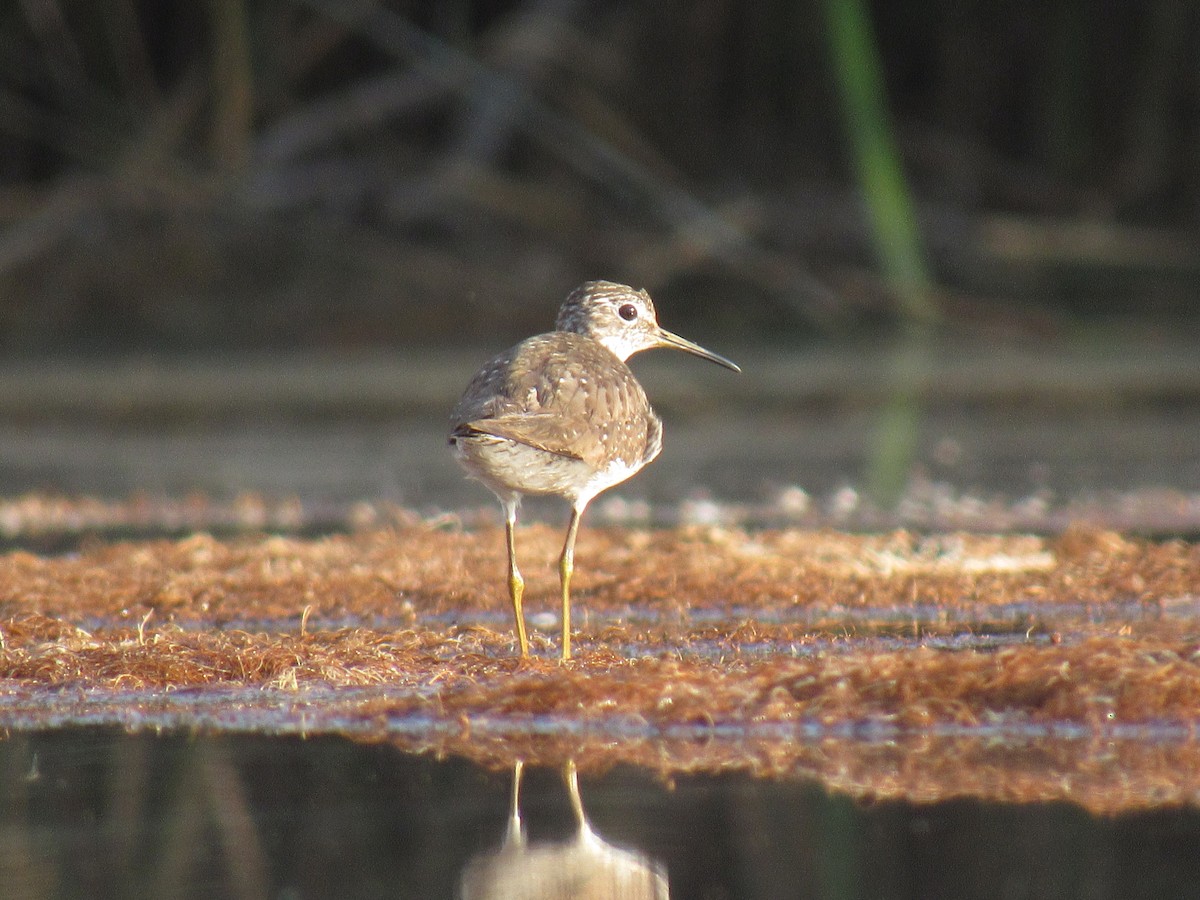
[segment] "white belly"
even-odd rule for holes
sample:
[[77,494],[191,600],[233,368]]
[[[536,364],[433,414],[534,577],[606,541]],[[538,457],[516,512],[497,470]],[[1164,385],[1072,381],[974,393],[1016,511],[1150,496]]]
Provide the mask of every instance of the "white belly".
[[642,468],[642,461],[632,464],[616,459],[601,470],[594,470],[581,460],[552,453],[510,440],[489,435],[474,435],[468,438],[457,437],[454,447],[455,457],[471,476],[482,482],[503,500],[515,494],[538,494],[562,496],[580,509],[599,493],[626,480]]

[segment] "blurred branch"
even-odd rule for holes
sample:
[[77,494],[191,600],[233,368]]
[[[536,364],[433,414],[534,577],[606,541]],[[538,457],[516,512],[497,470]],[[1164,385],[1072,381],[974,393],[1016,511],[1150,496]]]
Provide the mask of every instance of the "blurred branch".
[[[608,141],[561,114],[530,94],[521,81],[491,68],[413,25],[402,17],[372,3],[337,3],[332,0],[299,0],[306,5],[351,28],[383,50],[409,63],[415,70],[470,97],[487,96],[503,98],[513,128],[519,125],[531,139],[543,144],[576,171],[617,196],[633,196],[644,202],[663,224],[684,235],[707,256],[734,260],[753,243],[752,238],[682,187],[664,181]],[[838,302],[826,286],[793,265],[789,293],[782,295],[793,314],[812,319],[815,308],[833,309]],[[483,146],[482,131],[473,140]]]
[[148,51],[147,41],[133,0],[110,0],[107,6],[109,12],[104,18],[112,46],[111,58],[130,105],[135,108],[155,107],[161,98]]
[[23,217],[0,233],[0,276],[29,259],[48,252],[68,235],[82,216],[97,205],[97,186],[89,180],[65,180],[41,203],[35,213]]
[[1195,5],[1169,0],[1156,0],[1148,4],[1146,40],[1133,57],[1137,70],[1132,85],[1133,102],[1128,104],[1124,126],[1124,158],[1116,173],[1121,201],[1136,201],[1168,186],[1172,154],[1171,144],[1173,124],[1180,116],[1171,96],[1178,88],[1177,72],[1195,70],[1200,58],[1197,54],[1199,15]]
[[252,86],[252,71],[245,5],[241,0],[211,0],[211,9],[214,47],[212,66],[212,85],[214,104],[212,127],[212,149],[217,166],[228,171],[240,169],[249,158],[252,139],[253,111]]
[[87,82],[82,54],[72,37],[61,8],[55,0],[20,0],[31,30],[42,47],[47,67],[59,86],[73,93],[82,89]]
[[113,124],[127,121],[126,110],[114,101],[112,95],[90,77],[84,55],[72,34],[62,8],[56,0],[20,0],[30,28],[42,52],[22,74],[26,84],[34,84],[43,91],[48,76],[50,87],[67,109],[71,118],[82,117],[103,122],[106,129],[115,130],[120,126]]
[[196,61],[174,81],[172,92],[150,110],[145,112],[137,134],[126,141],[113,167],[118,176],[126,176],[139,181],[149,178],[149,169],[179,171],[191,168],[184,163],[183,147],[189,131],[199,118],[207,96],[207,80],[200,61]]
[[1095,13],[1089,0],[1061,0],[1046,7],[1051,17],[1046,37],[1043,78],[1045,85],[1040,96],[1041,102],[1039,129],[1043,153],[1056,169],[1071,177],[1083,178],[1089,166],[1096,158],[1097,142],[1090,138],[1095,127],[1088,110],[1092,85],[1089,78],[1089,49],[1092,33],[1088,26]]
[[[0,221],[11,217],[12,225],[0,232],[0,276],[36,256],[43,255],[69,236],[84,218],[110,203],[130,208],[164,203],[190,205],[209,191],[175,153],[201,102],[203,86],[197,68],[180,78],[172,98],[156,107],[139,136],[119,147],[105,148],[105,158],[110,160],[105,174],[87,175],[79,174],[63,178],[39,193],[34,211],[8,217],[0,209]],[[95,153],[80,160],[97,165]],[[7,96],[0,91],[0,112]]]
[[[502,76],[496,67],[489,68],[490,76],[476,79],[468,95],[469,109],[459,120],[460,131],[447,157],[447,165],[452,168],[464,162],[473,165],[483,165],[494,161],[524,122],[524,106],[534,95],[535,85],[547,75],[548,59],[563,42],[561,33],[581,0],[528,0],[504,27],[497,41],[506,60]],[[504,48],[513,48],[514,52],[503,53]]]
[[257,140],[254,159],[260,167],[270,167],[331,146],[348,137],[379,126],[398,117],[418,113],[444,100],[462,87],[463,81],[436,82],[422,74],[405,70],[362,79],[324,99],[309,102],[268,128]]
[[15,92],[0,87],[0,130],[12,136],[23,138],[43,148],[52,149],[74,163],[92,164],[111,155],[116,146],[115,136],[98,132],[90,121],[82,123],[75,117],[63,113],[53,112],[32,103]]
[[1174,271],[1185,272],[1200,270],[1200,243],[1194,233],[1133,226],[1124,226],[1114,222],[1091,219],[1037,219],[1007,215],[992,215],[978,218],[973,232],[979,252],[987,258],[1033,267],[1053,264],[1097,267],[1105,270],[1128,269],[1144,269],[1166,273]]

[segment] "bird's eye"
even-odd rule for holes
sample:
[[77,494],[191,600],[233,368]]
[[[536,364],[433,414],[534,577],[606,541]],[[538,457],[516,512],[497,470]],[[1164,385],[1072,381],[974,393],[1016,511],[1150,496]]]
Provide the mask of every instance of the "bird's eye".
[[638,317],[638,311],[635,305],[628,303],[624,304],[618,309],[618,313],[621,318],[626,321],[632,321]]

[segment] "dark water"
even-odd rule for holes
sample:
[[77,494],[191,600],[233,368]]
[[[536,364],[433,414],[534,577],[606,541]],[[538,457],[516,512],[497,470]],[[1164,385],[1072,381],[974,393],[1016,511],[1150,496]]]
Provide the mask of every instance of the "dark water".
[[[384,744],[361,744],[335,738],[132,736],[106,729],[10,735],[0,746],[0,896],[15,898],[96,897],[365,898],[456,897],[466,867],[500,848],[507,826],[512,774],[486,772],[464,762],[406,755]],[[756,781],[735,775],[679,777],[669,786],[629,768],[579,780],[583,806],[597,838],[665,868],[673,898],[1184,898],[1200,893],[1200,816],[1195,809],[1165,809],[1108,818],[1096,818],[1069,804],[989,805],[966,799],[929,805],[893,802],[858,804],[805,781]],[[534,893],[542,862],[577,874],[589,865],[571,848],[577,829],[561,772],[527,770],[519,805],[528,840],[511,871],[530,878],[513,893],[487,896],[586,896]]]
[[[446,450],[447,415],[473,370],[497,348],[482,347],[451,353],[423,351],[364,357],[239,357],[203,360],[139,359],[0,364],[0,499],[34,492],[119,499],[135,495],[177,498],[197,493],[219,499],[247,493],[302,502],[305,517],[338,519],[354,503],[393,503],[431,514],[494,506],[489,492],[465,480]],[[928,510],[993,501],[1026,511],[1014,521],[968,521],[973,528],[1057,527],[1038,510],[1066,507],[1071,518],[1107,513],[1112,524],[1162,534],[1200,524],[1200,372],[1187,336],[1130,343],[1124,335],[1112,348],[1084,344],[1014,349],[1001,343],[948,343],[928,362],[911,471],[918,509],[900,509],[896,523],[924,525]],[[881,411],[891,395],[892,349],[856,346],[786,352],[731,347],[745,370],[738,376],[675,354],[642,354],[633,365],[665,421],[665,451],[651,467],[594,502],[589,519],[695,520],[709,515],[708,501],[753,507],[747,519],[840,527],[880,527],[854,510],[880,436]]]
[[[177,497],[199,491],[221,498],[248,491],[315,502],[387,501],[429,511],[492,505],[490,493],[464,478],[446,451],[442,416],[335,422],[248,421],[155,427],[52,423],[0,429],[0,497],[36,490],[119,498],[138,492]],[[1043,411],[972,413],[934,410],[927,413],[917,463],[920,473],[957,491],[1017,500],[1041,493],[1059,499],[1152,488],[1200,492],[1200,413],[1134,410],[1048,415]],[[616,497],[669,509],[700,496],[736,503],[772,502],[780,489],[801,488],[821,504],[839,489],[861,483],[875,420],[868,411],[747,413],[725,409],[720,414],[668,419],[664,453],[655,464],[596,501],[597,510]]]

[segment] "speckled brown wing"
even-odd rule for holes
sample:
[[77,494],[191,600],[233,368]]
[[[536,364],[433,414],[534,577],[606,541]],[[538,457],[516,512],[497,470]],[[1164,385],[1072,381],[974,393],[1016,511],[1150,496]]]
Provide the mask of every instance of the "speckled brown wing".
[[641,387],[626,364],[591,338],[566,332],[557,332],[530,338],[492,360],[477,373],[452,414],[451,431],[456,437],[478,432],[516,441],[554,454],[582,460],[599,469],[618,459],[633,465],[647,461],[647,450],[661,445],[661,427]]

